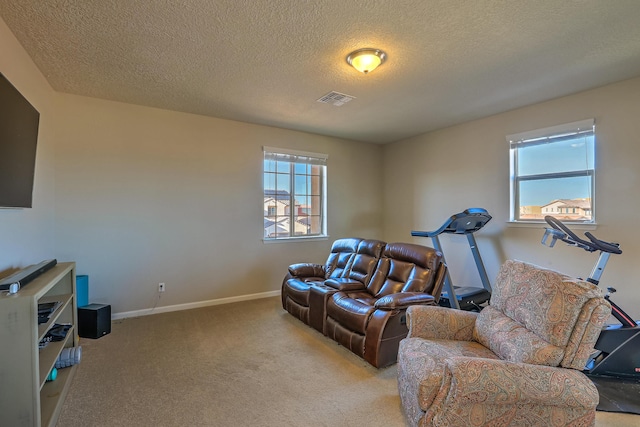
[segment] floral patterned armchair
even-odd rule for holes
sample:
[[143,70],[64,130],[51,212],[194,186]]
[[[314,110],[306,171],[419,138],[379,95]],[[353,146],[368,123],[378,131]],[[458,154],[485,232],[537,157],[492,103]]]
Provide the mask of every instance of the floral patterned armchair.
[[489,306],[477,313],[432,306],[411,306],[408,311],[409,334],[400,344],[398,359],[398,384],[402,404],[408,423],[413,426],[489,425],[512,426],[586,426],[595,424],[595,411],[599,397],[596,387],[582,372],[604,323],[610,315],[610,307],[599,288],[589,283],[518,261],[509,260],[500,269]]

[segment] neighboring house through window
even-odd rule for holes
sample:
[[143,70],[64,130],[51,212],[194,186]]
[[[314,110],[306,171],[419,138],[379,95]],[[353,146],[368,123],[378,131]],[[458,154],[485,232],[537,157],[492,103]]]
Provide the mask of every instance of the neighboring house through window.
[[542,221],[547,214],[563,220],[578,222],[595,222],[594,210],[595,200],[595,143],[594,120],[590,119],[557,126],[506,136],[510,146],[510,157],[511,221]]
[[270,240],[298,238],[326,237],[326,171],[327,155],[314,153],[268,147],[263,147],[264,153],[264,168],[263,179],[264,201],[264,240]]

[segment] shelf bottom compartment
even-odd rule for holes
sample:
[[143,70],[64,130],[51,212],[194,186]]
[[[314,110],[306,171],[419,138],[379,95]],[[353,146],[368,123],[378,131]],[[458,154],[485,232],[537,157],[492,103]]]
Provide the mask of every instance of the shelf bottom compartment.
[[62,409],[62,405],[69,390],[73,378],[79,365],[74,365],[70,367],[59,369],[56,380],[45,383],[40,392],[41,416],[41,426],[45,427],[48,426],[52,427],[55,426],[59,415]]

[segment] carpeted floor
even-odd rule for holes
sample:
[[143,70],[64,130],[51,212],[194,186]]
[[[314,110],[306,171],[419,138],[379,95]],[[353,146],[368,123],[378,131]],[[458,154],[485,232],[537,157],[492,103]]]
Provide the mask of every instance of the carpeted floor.
[[[59,418],[58,427],[89,426],[370,426],[400,427],[405,425],[397,392],[396,367],[377,370],[353,354],[292,317],[281,309],[279,297],[115,321],[111,333],[97,340],[81,339],[82,359]],[[597,427],[619,427],[640,425],[640,416],[598,412]]]

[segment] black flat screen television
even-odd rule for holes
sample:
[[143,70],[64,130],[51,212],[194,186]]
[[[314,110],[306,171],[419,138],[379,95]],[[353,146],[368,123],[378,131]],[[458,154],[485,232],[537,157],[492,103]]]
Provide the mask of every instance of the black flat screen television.
[[0,208],[31,208],[35,169],[37,138],[38,140],[39,113],[0,72]]

